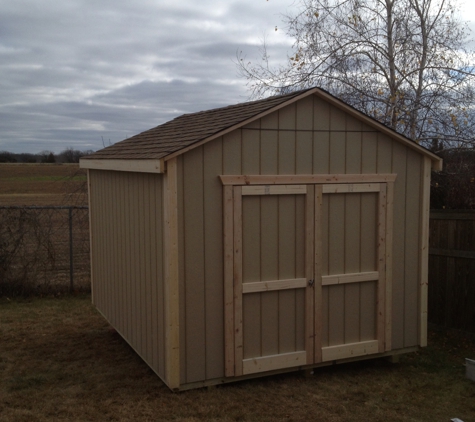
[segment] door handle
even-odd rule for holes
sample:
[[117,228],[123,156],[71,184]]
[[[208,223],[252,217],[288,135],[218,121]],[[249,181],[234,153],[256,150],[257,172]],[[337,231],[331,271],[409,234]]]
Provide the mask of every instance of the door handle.
[[314,284],[314,280],[312,279],[311,278],[308,282],[309,286],[311,286],[311,288]]

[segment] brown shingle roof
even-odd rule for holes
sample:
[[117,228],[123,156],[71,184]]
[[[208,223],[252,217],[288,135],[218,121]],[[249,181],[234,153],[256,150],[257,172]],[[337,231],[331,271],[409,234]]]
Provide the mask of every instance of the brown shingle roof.
[[105,148],[82,159],[159,159],[219,133],[225,130],[286,102],[300,95],[309,90],[307,89],[280,96],[275,96],[260,100],[189,114],[185,114],[163,124]]

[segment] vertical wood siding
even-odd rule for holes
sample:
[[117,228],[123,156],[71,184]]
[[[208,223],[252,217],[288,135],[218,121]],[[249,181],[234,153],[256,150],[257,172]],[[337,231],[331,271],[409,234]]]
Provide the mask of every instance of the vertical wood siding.
[[94,304],[110,323],[159,376],[165,376],[163,292],[163,254],[162,175],[90,170],[91,185],[90,198],[90,207],[92,226],[92,241],[94,293]]
[[[187,383],[224,376],[222,187],[217,175],[262,174],[398,173],[394,188],[394,225],[392,319],[392,349],[417,346],[419,252],[421,176],[423,159],[420,155],[315,97],[310,96],[229,134],[189,151],[178,159],[180,282],[180,319],[181,383]],[[374,255],[366,249],[375,247],[358,241],[375,228],[366,223],[376,216],[375,199],[370,195],[336,195],[325,202],[324,228],[332,225],[336,237],[324,258],[326,272],[333,266],[360,271],[375,269]],[[324,344],[343,343],[374,338],[374,308],[376,301],[376,282],[368,282],[352,286],[334,286],[323,290],[324,303],[340,304],[352,300],[345,314],[330,316],[330,324],[324,324]],[[245,277],[254,278],[258,272],[263,279],[275,279],[275,275],[294,265],[293,258],[287,259],[279,253],[279,246],[284,252],[286,244],[270,238],[277,235],[268,228],[273,224],[282,224],[295,213],[295,205],[287,204],[275,196],[262,201],[258,198],[245,198],[245,205],[250,214],[258,213],[266,217],[249,221],[256,236],[254,247],[265,238],[268,253],[262,254],[260,268],[249,266]],[[260,319],[260,325],[245,321],[250,336],[262,339],[262,344],[273,344],[277,335],[267,322],[278,317],[280,292],[269,292],[265,294],[248,294],[246,300],[256,311],[255,319]],[[298,293],[292,292],[284,300],[296,304]],[[259,345],[252,345],[244,352],[252,354]],[[295,318],[301,320],[300,310],[295,308]],[[327,218],[330,207],[334,212],[332,219]],[[322,312],[329,316],[328,305]],[[347,254],[340,254],[346,244]],[[243,255],[255,253],[252,249]]]

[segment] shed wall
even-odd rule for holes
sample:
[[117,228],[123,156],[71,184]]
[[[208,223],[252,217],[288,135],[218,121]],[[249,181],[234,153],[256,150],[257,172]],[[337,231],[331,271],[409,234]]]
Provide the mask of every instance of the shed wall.
[[[187,152],[178,158],[178,193],[179,247],[181,384],[224,377],[223,253],[222,186],[218,178],[220,174],[296,174],[397,173],[394,191],[394,222],[392,310],[392,350],[418,345],[418,301],[420,262],[419,258],[423,156],[406,147],[314,96],[309,96],[244,127]],[[346,298],[358,295],[363,309],[366,295],[372,296],[371,286],[342,286],[332,299],[335,307]],[[353,321],[353,316],[343,315],[338,324],[328,327],[336,337],[351,338],[345,327],[345,321]],[[352,204],[350,199],[347,206],[353,206],[358,215],[367,212],[363,202]],[[279,305],[270,303],[262,305],[266,308]],[[334,247],[345,249],[343,244]],[[352,262],[349,254],[346,261]],[[278,209],[277,213],[287,211]]]
[[93,303],[109,322],[159,376],[164,380],[165,372],[164,331],[164,291],[163,256],[162,175],[111,171],[89,170],[90,186],[90,210],[91,214]]

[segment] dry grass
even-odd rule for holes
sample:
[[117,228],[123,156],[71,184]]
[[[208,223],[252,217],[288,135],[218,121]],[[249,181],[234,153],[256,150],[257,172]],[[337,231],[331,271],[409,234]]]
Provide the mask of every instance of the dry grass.
[[466,422],[475,421],[475,384],[464,377],[463,357],[474,357],[475,341],[460,334],[431,333],[429,348],[404,358],[399,365],[391,365],[383,359],[317,370],[313,377],[305,378],[298,374],[282,375],[177,394],[172,394],[120,337],[91,306],[89,296],[12,301],[0,298],[0,421],[281,421],[448,421],[455,416]]
[[0,166],[0,206],[32,206],[87,205],[87,196],[83,188],[86,181],[86,173],[84,169],[79,169],[79,164],[8,164],[2,163]]

